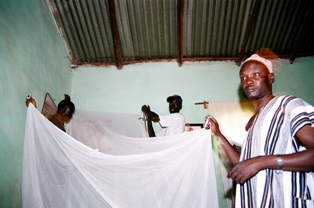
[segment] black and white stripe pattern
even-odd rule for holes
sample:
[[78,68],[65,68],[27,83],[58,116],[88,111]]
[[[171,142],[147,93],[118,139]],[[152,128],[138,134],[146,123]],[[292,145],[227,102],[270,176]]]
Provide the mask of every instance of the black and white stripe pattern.
[[[295,137],[296,132],[305,125],[310,125],[314,128],[314,107],[302,100],[293,96],[287,95],[275,97],[257,114],[253,123],[242,146],[241,161],[261,155],[268,155],[287,154],[305,150],[304,146],[298,146]],[[246,208],[269,207],[281,208],[284,207],[314,207],[314,173],[290,172],[286,171],[279,173],[275,170],[267,169],[259,172],[258,174],[242,185],[238,184],[237,188],[236,207]]]

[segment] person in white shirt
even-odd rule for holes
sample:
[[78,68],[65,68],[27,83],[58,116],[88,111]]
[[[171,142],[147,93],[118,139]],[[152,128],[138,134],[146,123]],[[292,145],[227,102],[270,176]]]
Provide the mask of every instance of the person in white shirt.
[[[169,104],[169,110],[170,114],[164,115],[159,115],[152,111],[151,111],[149,106],[147,105],[143,105],[142,107],[142,111],[146,114],[147,118],[147,122],[148,132],[150,137],[156,137],[172,135],[176,134],[183,133],[185,129],[185,119],[184,115],[179,112],[182,108],[182,98],[178,95],[174,95],[170,96],[166,99]],[[153,128],[152,121],[157,122],[161,125],[162,129],[158,131],[157,130],[156,134]]]

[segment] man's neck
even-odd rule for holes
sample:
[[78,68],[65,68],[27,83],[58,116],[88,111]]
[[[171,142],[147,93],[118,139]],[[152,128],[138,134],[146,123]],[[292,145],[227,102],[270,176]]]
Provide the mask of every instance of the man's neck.
[[275,96],[271,94],[271,95],[263,97],[262,99],[254,100],[253,103],[256,112],[260,111],[260,109],[267,105]]
[[170,112],[170,114],[175,113],[180,113],[180,111],[173,111],[175,112]]

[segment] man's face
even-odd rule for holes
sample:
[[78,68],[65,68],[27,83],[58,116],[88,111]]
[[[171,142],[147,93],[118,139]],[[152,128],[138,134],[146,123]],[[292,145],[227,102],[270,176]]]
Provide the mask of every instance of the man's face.
[[68,123],[71,119],[73,115],[73,110],[69,107],[66,106],[65,108],[61,108],[61,112],[60,113],[62,116],[65,123]]
[[181,103],[174,99],[175,100],[171,100],[169,103],[169,112],[172,113],[179,113],[179,111],[180,111],[182,107]]
[[263,64],[257,61],[253,60],[246,62],[242,67],[239,74],[240,76],[241,86],[246,96],[250,99],[258,99],[264,97],[264,96],[272,94],[272,88],[271,86],[274,81],[274,74],[269,72],[266,66]]

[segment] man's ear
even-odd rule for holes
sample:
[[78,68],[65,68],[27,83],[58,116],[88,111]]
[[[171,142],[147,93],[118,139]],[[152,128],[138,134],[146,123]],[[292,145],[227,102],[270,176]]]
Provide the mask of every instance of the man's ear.
[[273,84],[275,81],[275,74],[274,73],[270,73],[269,75],[268,73],[269,84]]

